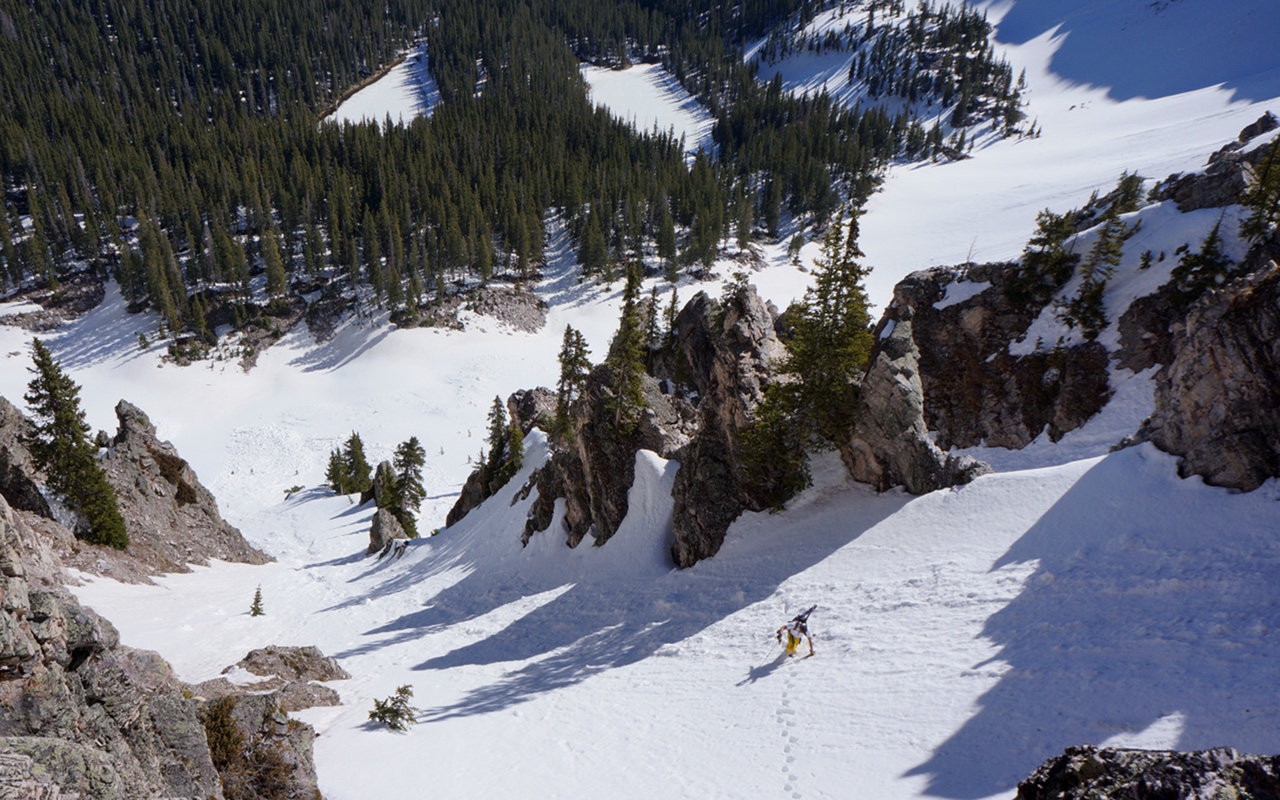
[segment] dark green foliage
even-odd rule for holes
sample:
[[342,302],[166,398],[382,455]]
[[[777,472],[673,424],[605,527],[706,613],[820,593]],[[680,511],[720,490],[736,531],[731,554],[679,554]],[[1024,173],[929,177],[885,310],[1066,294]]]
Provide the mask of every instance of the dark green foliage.
[[286,761],[277,743],[265,736],[257,736],[248,741],[235,722],[234,713],[237,703],[234,697],[227,696],[208,702],[199,712],[204,727],[213,765],[218,772],[225,800],[288,800],[293,767]]
[[507,483],[519,470],[522,465],[523,453],[523,435],[517,426],[509,423],[506,408],[500,397],[496,396],[488,417],[488,454],[481,459],[486,485],[495,489]]
[[[11,283],[38,275],[55,282],[80,260],[104,257],[134,309],[150,306],[164,317],[168,332],[204,334],[208,308],[190,301],[198,291],[217,284],[236,315],[251,301],[251,272],[265,269],[267,295],[283,295],[296,268],[335,279],[335,291],[348,294],[365,283],[386,306],[414,308],[428,286],[442,293],[453,279],[483,280],[505,271],[521,279],[533,276],[542,258],[544,217],[553,210],[565,217],[588,272],[604,275],[652,241],[677,278],[676,252],[704,269],[735,222],[744,243],[756,217],[776,236],[781,206],[821,224],[844,195],[865,199],[887,160],[921,149],[919,126],[905,115],[843,109],[827,95],[797,97],[758,83],[738,47],[794,14],[811,15],[817,6],[804,0],[757,0],[743,5],[707,0],[532,0],[523,4],[491,0],[266,0],[229,12],[220,0],[102,0],[92,3],[21,2],[8,6],[0,66],[0,177],[8,188],[0,225],[3,277]],[[587,101],[578,60],[618,64],[637,58],[658,59],[713,112],[716,156],[687,165],[679,143],[668,135],[636,131]],[[316,123],[348,91],[421,36],[429,41],[432,71],[444,101],[431,117],[391,126]],[[33,232],[19,241],[14,219],[29,213]]]
[[1024,251],[1020,262],[1007,278],[1004,289],[1006,297],[1016,305],[1044,306],[1070,277],[1080,257],[1066,247],[1066,243],[1075,233],[1075,211],[1058,216],[1045,208],[1037,214],[1037,228]]
[[372,469],[365,455],[363,442],[359,434],[353,432],[342,448],[331,451],[326,472],[326,484],[337,494],[343,495],[368,492],[372,486]]
[[120,513],[115,492],[95,458],[96,448],[89,437],[90,429],[79,403],[79,387],[65,373],[42,342],[37,337],[32,344],[33,367],[28,370],[34,374],[24,398],[34,416],[34,431],[27,443],[37,466],[45,473],[49,487],[80,513],[88,526],[82,537],[89,542],[124,550],[129,543],[124,521]]
[[1246,167],[1246,179],[1248,188],[1242,201],[1249,210],[1248,216],[1241,222],[1240,230],[1241,237],[1252,243],[1259,243],[1272,234],[1280,220],[1280,141],[1272,141],[1256,168]]
[[785,370],[801,378],[800,412],[823,438],[831,439],[848,429],[851,422],[849,390],[861,378],[874,344],[864,282],[869,270],[858,262],[862,254],[857,244],[858,230],[857,211],[850,215],[847,232],[839,217],[833,221],[824,238],[822,255],[815,261],[813,285],[806,293],[800,312],[794,319],[794,333],[789,343]]
[[1080,285],[1076,295],[1059,303],[1057,311],[1057,318],[1072,328],[1079,327],[1087,339],[1093,341],[1108,324],[1103,301],[1106,284],[1120,263],[1123,253],[1123,246],[1130,230],[1116,215],[1109,212],[1092,247],[1080,267]]
[[560,373],[557,385],[557,407],[554,433],[563,436],[568,434],[570,413],[576,400],[580,397],[590,375],[591,365],[585,337],[570,325],[566,325],[559,357]]
[[628,430],[638,422],[640,413],[646,404],[643,392],[643,378],[645,374],[645,339],[643,315],[639,300],[640,274],[638,267],[632,265],[627,274],[619,325],[610,346],[609,353],[605,361],[612,391],[606,398],[606,407],[611,416],[614,426],[620,430]]
[[374,700],[374,709],[370,711],[368,717],[370,721],[384,724],[394,731],[403,732],[416,723],[416,715],[419,711],[411,705],[410,701],[413,696],[412,686],[406,684],[398,687],[393,695],[384,700]]
[[261,589],[260,584],[256,589],[251,605],[249,615],[255,617],[264,615],[265,611],[263,606]]
[[1188,305],[1206,291],[1224,283],[1239,272],[1238,266],[1221,252],[1220,222],[1213,227],[1197,253],[1183,252],[1178,265],[1172,271],[1169,285],[1175,304],[1181,307]]
[[801,425],[796,424],[796,414],[800,403],[795,385],[773,384],[766,389],[765,402],[758,407],[753,424],[742,435],[743,461],[752,486],[752,493],[766,506],[775,510],[781,510],[787,501],[812,484],[805,451],[807,442]]
[[850,430],[856,413],[855,386],[861,379],[874,344],[864,283],[868,270],[859,263],[862,254],[857,245],[858,228],[856,211],[845,230],[841,214],[833,221],[824,238],[822,254],[815,263],[815,280],[802,302],[787,311],[794,324],[792,337],[787,341],[788,355],[779,369],[794,376],[792,382],[774,384],[767,389],[764,401],[757,410],[754,425],[743,436],[744,459],[757,497],[775,509],[811,483],[805,455],[806,448],[825,447]]
[[1143,178],[1136,173],[1130,173],[1125,171],[1119,179],[1115,192],[1115,197],[1112,202],[1110,212],[1117,215],[1129,213],[1138,209],[1142,198],[1142,190]]
[[417,538],[418,534],[415,515],[425,497],[425,489],[422,482],[422,469],[425,464],[425,451],[417,437],[412,437],[397,447],[394,453],[392,463],[395,473],[393,485],[395,504],[392,510],[410,538]]

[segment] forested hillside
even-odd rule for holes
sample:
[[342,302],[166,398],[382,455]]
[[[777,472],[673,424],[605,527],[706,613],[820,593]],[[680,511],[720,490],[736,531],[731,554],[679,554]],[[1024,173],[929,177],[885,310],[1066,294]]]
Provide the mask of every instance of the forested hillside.
[[[85,268],[116,278],[135,308],[154,307],[175,336],[184,330],[209,343],[211,320],[236,322],[281,309],[296,286],[342,296],[367,285],[376,301],[408,315],[457,280],[485,282],[497,273],[523,279],[538,270],[550,211],[566,220],[586,274],[613,278],[623,263],[645,258],[670,272],[711,266],[722,240],[777,234],[784,209],[820,226],[844,198],[865,199],[887,160],[935,153],[941,138],[901,112],[843,108],[825,94],[797,97],[755,80],[755,64],[742,60],[742,43],[773,30],[800,27],[822,8],[810,1],[532,0],[528,2],[265,0],[250,7],[218,0],[83,0],[62,3],[4,0],[0,5],[0,102],[0,166],[5,188],[0,238],[4,285],[53,284]],[[716,116],[715,150],[686,163],[679,142],[661,134],[639,133],[588,102],[578,66],[583,61],[621,66],[635,59],[661,61]],[[425,40],[442,101],[431,117],[396,126],[320,122],[337,101],[416,41]],[[902,14],[901,3],[871,2],[885,14]]]

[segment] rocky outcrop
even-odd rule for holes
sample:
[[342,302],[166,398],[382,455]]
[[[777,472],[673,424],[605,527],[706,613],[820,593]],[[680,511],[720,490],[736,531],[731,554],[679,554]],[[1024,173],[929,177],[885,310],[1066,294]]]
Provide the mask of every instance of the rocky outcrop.
[[290,712],[318,706],[337,706],[340,701],[337,691],[320,683],[336,680],[345,680],[351,677],[334,659],[327,657],[315,646],[296,647],[271,646],[252,651],[238,663],[223,670],[224,675],[238,670],[263,677],[263,681],[233,683],[226,678],[216,678],[202,683],[194,688],[198,695],[209,700],[231,696],[238,697],[248,694],[268,696],[280,711]]
[[25,786],[29,797],[165,798],[219,798],[223,796],[198,714],[198,705],[157,654],[120,647],[115,627],[78,603],[59,583],[60,576],[49,567],[56,562],[38,534],[25,523],[25,516],[0,499],[0,716],[0,786]]
[[557,408],[557,396],[555,392],[545,387],[538,387],[528,390],[518,390],[507,399],[507,408],[512,424],[518,427],[525,436],[535,427],[549,431],[554,420]]
[[384,507],[376,510],[371,524],[370,535],[370,542],[366,551],[367,555],[382,553],[390,548],[395,541],[408,539],[407,534],[400,523],[392,512]]
[[774,378],[774,366],[786,353],[775,332],[773,316],[753,289],[744,289],[728,299],[718,316],[706,294],[697,295],[677,317],[670,378],[672,384],[689,386],[698,403],[697,434],[675,457],[682,463],[672,490],[674,500],[672,557],[678,566],[687,567],[718,552],[730,524],[746,509],[761,510],[743,463],[741,434],[753,423],[755,410],[764,399],[764,390]]
[[524,541],[548,528],[553,518],[555,499],[565,500],[564,531],[568,545],[575,548],[590,532],[594,544],[603,545],[616,531],[627,513],[629,489],[634,478],[635,454],[640,448],[650,450],[665,458],[673,458],[692,432],[687,426],[691,415],[685,404],[661,391],[657,380],[647,375],[643,380],[644,406],[635,425],[619,424],[607,410],[612,391],[608,367],[600,366],[594,370],[574,415],[572,440],[535,473],[530,482],[539,490],[523,535]]
[[1246,144],[1256,137],[1275,129],[1277,119],[1269,112],[1242,130],[1237,140],[1225,146],[1211,155],[1203,172],[1170,175],[1157,190],[1157,197],[1162,200],[1172,199],[1183,213],[1206,208],[1219,208],[1240,202],[1247,188],[1245,165],[1257,165],[1268,150],[1264,145],[1246,150]]
[[1242,755],[1230,748],[1193,752],[1154,751],[1080,746],[1068,748],[1064,754],[1048,761],[1018,786],[1017,800],[1092,800],[1096,798],[1169,798],[1173,800],[1234,800],[1241,798],[1272,800],[1280,797],[1280,756],[1262,756]]
[[[249,545],[238,530],[221,518],[214,496],[198,481],[193,470],[170,443],[159,440],[147,414],[123,399],[115,408],[120,427],[100,462],[117,494],[130,539],[128,554],[146,574],[188,571],[188,564],[205,564],[210,558],[258,565],[270,561],[270,557]],[[112,575],[118,577],[137,579],[136,574]]]
[[1156,375],[1155,410],[1137,437],[1152,442],[1165,451],[1181,456],[1180,473],[1202,475],[1207,483],[1250,491],[1270,477],[1280,476],[1280,377],[1280,267],[1273,262],[1265,269],[1206,294],[1193,304],[1184,322],[1175,327],[1172,348],[1175,355]]
[[838,444],[842,459],[854,480],[870,484],[882,490],[901,485],[914,495],[946,487],[967,483],[991,470],[988,466],[968,456],[954,456],[944,452],[930,439],[924,418],[924,395],[919,367],[919,353],[914,340],[911,308],[901,309],[894,326],[883,326],[869,369],[859,388],[861,409],[850,437]]
[[34,512],[52,518],[52,511],[39,489],[36,479],[37,471],[24,440],[33,432],[34,425],[22,413],[5,398],[0,397],[0,492],[13,508]]
[[[894,298],[877,330],[883,352],[899,324],[909,323],[923,396],[924,423],[942,450],[983,444],[1020,450],[1045,430],[1054,442],[1098,413],[1110,397],[1107,371],[1109,355],[1096,341],[1067,348],[1046,345],[1027,355],[1010,355],[1009,344],[1022,338],[1041,309],[1009,302],[1003,289],[1011,264],[984,264],[961,269],[935,268],[910,274],[895,287]],[[947,294],[967,290],[974,294],[958,302],[948,303]]]

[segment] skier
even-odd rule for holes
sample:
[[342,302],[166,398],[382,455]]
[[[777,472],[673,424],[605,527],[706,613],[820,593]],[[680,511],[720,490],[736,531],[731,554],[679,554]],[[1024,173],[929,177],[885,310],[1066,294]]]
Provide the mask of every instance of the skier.
[[813,641],[808,631],[807,624],[808,617],[817,608],[815,604],[776,631],[776,640],[781,644],[784,633],[786,634],[786,652],[789,657],[793,656],[801,641],[801,637],[808,641],[810,656],[814,655]]

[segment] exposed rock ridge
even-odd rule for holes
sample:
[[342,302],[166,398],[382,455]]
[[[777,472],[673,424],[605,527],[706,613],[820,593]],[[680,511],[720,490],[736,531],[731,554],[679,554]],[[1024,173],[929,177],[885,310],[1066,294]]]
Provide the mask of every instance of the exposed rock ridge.
[[[28,558],[45,547],[38,534],[0,498],[0,596],[0,752],[6,755],[7,781],[26,786],[17,797],[168,798],[222,798],[222,791],[197,714],[198,707],[157,654],[120,647],[114,626],[78,603],[59,583],[57,574],[49,571],[50,556]],[[13,774],[29,767],[28,775]]]
[[[590,533],[596,544],[605,544],[625,517],[637,449],[647,449],[681,464],[673,485],[672,559],[683,568],[718,552],[729,526],[745,510],[764,510],[764,493],[753,484],[744,460],[742,436],[749,428],[786,351],[777,334],[778,316],[749,286],[718,303],[700,292],[678,313],[667,345],[649,354],[650,374],[643,380],[647,407],[635,427],[620,431],[605,412],[611,391],[608,369],[596,368],[575,410],[569,437],[553,443],[553,456],[516,495],[525,496],[537,488],[522,540],[547,531],[560,508],[565,542],[574,547]],[[915,493],[967,482],[986,469],[975,460],[948,456],[931,442],[924,420],[919,372],[908,323],[897,336],[886,335],[859,396],[851,399],[862,407],[857,428],[839,445],[854,476],[882,488],[902,484]],[[513,416],[524,429],[546,413],[547,391],[514,394],[509,401]],[[451,524],[484,499],[474,473],[450,515]]]
[[1101,798],[1168,798],[1172,800],[1237,800],[1242,797],[1257,800],[1275,800],[1280,797],[1280,756],[1242,755],[1230,748],[1191,752],[1155,751],[1079,746],[1067,748],[1063,755],[1049,760],[1018,786],[1017,800],[1093,800]]

